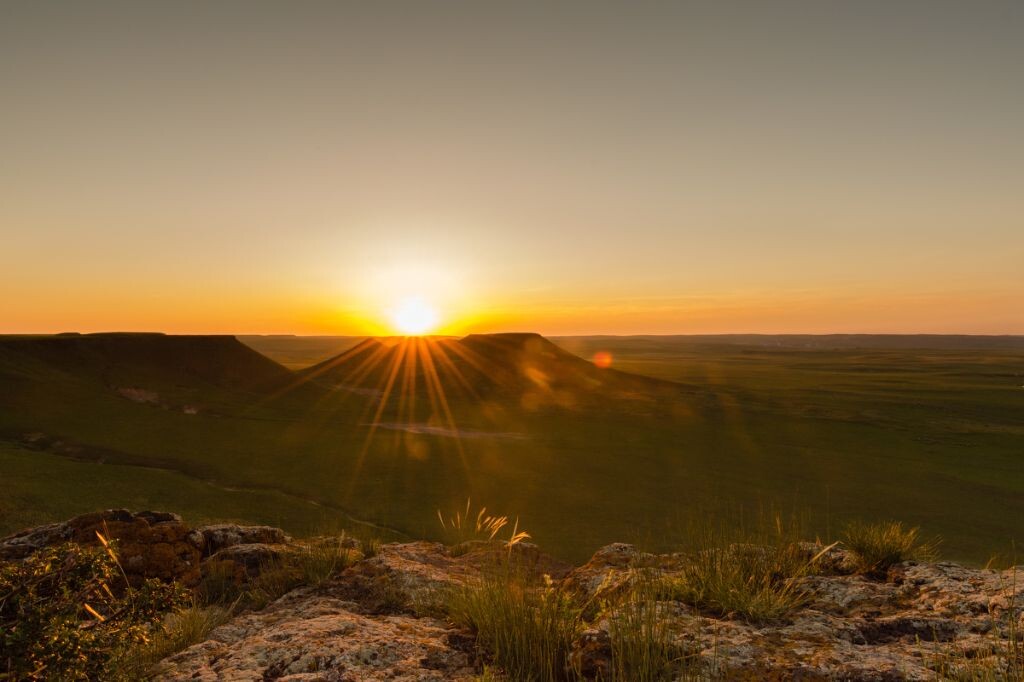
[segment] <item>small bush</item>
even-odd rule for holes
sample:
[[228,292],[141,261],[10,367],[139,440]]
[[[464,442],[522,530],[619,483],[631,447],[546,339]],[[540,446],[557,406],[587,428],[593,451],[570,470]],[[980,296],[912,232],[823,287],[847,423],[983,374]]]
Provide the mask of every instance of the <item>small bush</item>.
[[901,522],[870,523],[854,522],[847,525],[843,535],[843,543],[852,554],[854,570],[859,573],[871,575],[883,574],[893,565],[909,560],[930,560],[936,557],[938,541],[922,542],[919,536],[919,528],[905,528]]
[[161,615],[186,602],[186,595],[180,586],[147,579],[137,588],[128,584],[114,553],[109,547],[85,547],[70,543],[38,551],[24,561],[0,565],[0,649],[3,653],[0,665],[11,679],[116,679],[116,660],[121,653],[148,640],[152,623]]
[[507,568],[492,572],[479,579],[447,592],[446,610],[453,621],[469,628],[476,633],[478,646],[485,651],[510,679],[549,682],[565,679],[567,658],[571,645],[581,626],[581,610],[568,595],[546,584],[536,584],[515,570]]

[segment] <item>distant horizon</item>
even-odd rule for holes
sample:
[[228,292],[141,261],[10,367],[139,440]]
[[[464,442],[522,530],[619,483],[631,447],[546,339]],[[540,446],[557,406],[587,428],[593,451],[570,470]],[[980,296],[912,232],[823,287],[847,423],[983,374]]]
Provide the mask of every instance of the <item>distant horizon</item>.
[[912,337],[917,336],[940,337],[1019,338],[1024,339],[1024,333],[901,332],[756,332],[672,332],[656,333],[642,332],[620,333],[547,333],[530,329],[504,329],[481,331],[469,331],[461,333],[435,333],[416,335],[409,335],[393,333],[376,334],[368,333],[313,333],[309,334],[280,332],[182,331],[165,331],[153,329],[106,329],[93,331],[68,330],[53,332],[22,331],[0,332],[0,336],[86,336],[110,334],[138,335],[193,336],[270,337],[318,338],[404,338],[408,337],[437,338],[463,337],[475,334],[487,335],[496,334],[537,334],[544,337],[557,338],[563,337],[618,338],[653,337],[787,337],[874,336]]

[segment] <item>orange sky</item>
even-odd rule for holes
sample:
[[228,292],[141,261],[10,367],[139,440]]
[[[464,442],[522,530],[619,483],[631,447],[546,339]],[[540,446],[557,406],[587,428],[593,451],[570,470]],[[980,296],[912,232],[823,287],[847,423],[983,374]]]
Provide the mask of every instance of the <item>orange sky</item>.
[[190,332],[337,334],[389,333],[388,314],[405,296],[420,296],[438,309],[444,332],[534,330],[544,333],[925,332],[1024,334],[1024,91],[1019,86],[1024,5],[1011,2],[921,3],[664,4],[514,3],[302,4],[224,3],[9,5],[0,10],[0,86],[6,94],[0,141],[0,333],[119,330]]

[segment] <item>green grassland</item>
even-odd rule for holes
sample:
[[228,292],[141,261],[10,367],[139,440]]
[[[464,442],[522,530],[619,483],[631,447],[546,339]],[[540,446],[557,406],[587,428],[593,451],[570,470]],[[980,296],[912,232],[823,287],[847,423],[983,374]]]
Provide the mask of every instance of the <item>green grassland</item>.
[[[679,382],[653,385],[649,395],[613,395],[583,384],[554,403],[533,403],[507,394],[452,402],[450,409],[462,436],[455,439],[421,394],[414,410],[390,402],[378,418],[384,424],[427,423],[435,429],[372,428],[374,396],[294,381],[247,358],[247,372],[182,367],[154,351],[123,366],[108,355],[88,368],[0,342],[0,500],[0,533],[98,506],[165,507],[195,519],[244,518],[302,532],[315,523],[345,521],[342,512],[413,536],[438,537],[437,509],[459,508],[468,496],[498,513],[517,515],[539,544],[568,559],[581,560],[602,543],[624,539],[666,550],[693,515],[770,507],[808,511],[813,530],[825,536],[850,518],[901,519],[944,537],[944,555],[978,562],[1018,541],[1024,510],[1024,347],[1006,347],[884,347],[765,345],[762,340],[715,341],[647,338],[559,338],[559,344],[583,357],[609,350],[618,369]],[[288,352],[293,367],[323,359],[322,346],[305,348],[298,337]],[[131,401],[117,390],[140,387],[160,396],[158,402]]]

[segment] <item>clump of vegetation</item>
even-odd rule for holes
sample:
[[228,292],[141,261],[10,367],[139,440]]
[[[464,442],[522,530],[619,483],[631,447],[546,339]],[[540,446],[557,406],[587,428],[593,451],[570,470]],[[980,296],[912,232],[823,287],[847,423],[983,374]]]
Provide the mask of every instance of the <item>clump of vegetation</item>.
[[487,652],[510,679],[550,682],[566,679],[566,664],[571,645],[581,628],[582,609],[567,594],[551,585],[550,580],[538,583],[506,563],[505,568],[486,573],[483,577],[447,592],[446,611],[453,621],[470,629],[476,634],[478,646]]
[[[437,510],[437,516],[448,540],[447,544],[457,546],[476,541],[495,541],[500,531],[509,525],[509,517],[488,515],[486,507],[481,507],[474,518],[472,514],[471,499],[467,498],[465,509],[457,511],[446,519],[440,510]],[[505,544],[510,547],[530,538],[530,534],[519,530],[517,517],[514,523],[511,533]]]
[[664,591],[660,580],[646,571],[639,571],[632,577],[630,589],[620,603],[609,611],[609,631],[612,653],[612,677],[614,681],[656,682],[684,679],[697,667],[691,664],[698,652],[688,651],[678,645],[659,604]]
[[851,552],[854,570],[859,573],[870,575],[884,574],[891,566],[909,560],[933,560],[937,555],[938,540],[922,541],[919,535],[919,527],[905,528],[902,523],[893,521],[880,523],[853,522],[847,525],[843,535],[843,544]]
[[814,572],[817,560],[825,551],[811,557],[800,545],[795,522],[785,523],[776,515],[770,525],[760,524],[751,529],[738,525],[708,523],[694,530],[691,539],[692,549],[683,562],[678,577],[665,583],[671,597],[718,615],[734,614],[753,622],[763,622],[783,618],[806,601],[806,595],[799,585],[799,579]]
[[136,587],[130,586],[113,550],[101,535],[102,547],[86,547],[70,543],[40,550],[24,561],[0,565],[0,633],[3,656],[0,665],[11,679],[116,679],[119,675],[117,663],[125,652],[151,640],[153,621],[186,602],[186,595],[181,587],[151,579]]
[[213,629],[227,621],[234,609],[217,606],[204,606],[195,603],[168,614],[150,636],[148,641],[125,650],[113,662],[111,679],[133,680],[146,679],[161,660],[206,639]]
[[256,575],[250,578],[239,579],[236,566],[232,561],[208,565],[198,589],[199,602],[203,604],[260,609],[299,586],[318,586],[340,573],[363,556],[343,534],[338,536],[313,538],[280,556],[262,562]]
[[287,556],[284,561],[297,569],[302,583],[317,587],[352,564],[359,558],[359,552],[351,546],[344,532],[340,536],[324,538],[314,538],[301,545],[296,552]]

